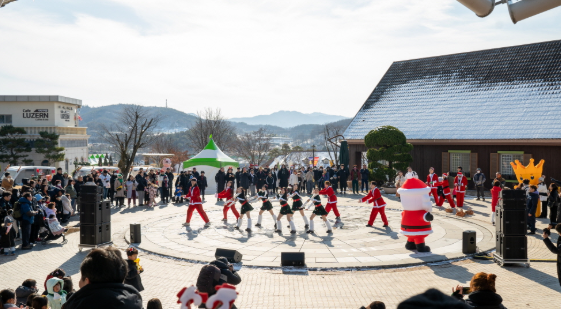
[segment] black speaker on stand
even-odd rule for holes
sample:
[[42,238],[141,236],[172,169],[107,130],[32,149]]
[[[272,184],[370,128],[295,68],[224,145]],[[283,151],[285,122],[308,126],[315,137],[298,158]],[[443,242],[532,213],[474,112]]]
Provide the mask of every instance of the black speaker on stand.
[[107,245],[111,244],[111,210],[109,201],[104,201],[100,193],[102,188],[95,185],[82,185],[80,195],[80,243],[78,247],[81,252],[83,248],[95,248],[103,245]]
[[529,268],[529,264],[526,233],[527,229],[526,198],[526,192],[522,190],[502,190],[500,196],[499,203],[496,209],[496,251],[493,256],[494,261],[501,266],[507,263],[524,263]]
[[306,266],[305,261],[305,252],[281,252],[281,266]]
[[242,254],[240,253],[236,250],[217,248],[215,252],[215,258],[222,257],[226,257],[230,263],[238,263],[242,261]]

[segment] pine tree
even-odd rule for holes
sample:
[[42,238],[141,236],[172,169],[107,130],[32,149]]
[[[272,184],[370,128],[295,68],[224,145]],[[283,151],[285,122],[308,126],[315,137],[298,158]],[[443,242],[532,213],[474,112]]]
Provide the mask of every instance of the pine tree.
[[372,177],[373,179],[380,182],[385,182],[389,178],[391,182],[399,170],[405,170],[413,159],[410,153],[414,146],[406,142],[406,136],[398,129],[392,126],[380,126],[369,132],[365,137],[365,144],[368,149],[367,154],[367,158],[369,162],[369,167],[373,170]]
[[0,162],[6,162],[13,166],[19,165],[19,162],[23,162],[25,164],[31,164],[32,160],[26,159],[24,158],[28,157],[28,153],[31,152],[31,148],[29,144],[22,135],[28,134],[23,128],[17,128],[11,125],[7,125],[0,128]]
[[65,148],[63,147],[59,147],[58,144],[59,135],[55,133],[51,133],[44,131],[39,132],[40,138],[35,141],[35,152],[37,153],[44,154],[45,158],[49,161],[49,165],[54,165],[55,162],[63,161],[65,156],[64,152]]

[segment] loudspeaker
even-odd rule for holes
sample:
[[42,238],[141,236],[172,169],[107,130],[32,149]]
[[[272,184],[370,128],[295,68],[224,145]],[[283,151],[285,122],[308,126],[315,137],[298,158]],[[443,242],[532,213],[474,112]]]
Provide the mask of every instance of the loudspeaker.
[[471,254],[476,252],[476,232],[472,230],[468,230],[463,232],[463,239],[462,252],[465,254]]
[[103,243],[102,238],[103,240],[103,233],[102,224],[87,224],[80,226],[80,244],[85,245],[97,245]]
[[281,252],[281,266],[305,266],[305,252]]
[[495,5],[495,0],[458,0],[458,1],[469,9],[473,11],[478,17],[485,17],[489,15],[493,10]]
[[525,210],[526,208],[526,199],[518,199],[516,200],[499,200],[499,202],[498,207],[502,209],[509,210]]
[[527,217],[526,210],[507,210],[501,209],[497,211],[500,213],[499,218],[499,226],[500,230],[496,230],[506,236],[524,236],[527,231]]
[[98,203],[102,201],[102,196],[101,194],[93,193],[82,193],[81,191],[80,195],[81,201],[84,203]]
[[217,248],[215,254],[215,258],[222,257],[226,257],[230,263],[237,263],[241,262],[242,258],[242,254],[235,250]]
[[110,222],[111,220],[111,208],[110,201],[108,200],[100,203],[101,205],[101,214],[102,222]]
[[81,186],[80,187],[80,194],[101,194],[102,192],[102,188],[96,185],[83,185]]
[[132,223],[134,224],[130,224],[130,242],[133,243],[141,243],[141,225],[137,223]]
[[102,204],[100,203],[82,202],[80,206],[80,225],[89,224],[96,225],[102,223]]
[[559,6],[561,6],[561,0],[525,0],[514,2],[512,0],[508,0],[507,3],[510,16],[514,24],[522,20],[541,13]]
[[112,242],[111,241],[111,224],[110,222],[106,222],[101,224],[102,228],[102,240],[101,238],[102,243]]
[[503,260],[512,260],[527,259],[527,240],[526,236],[513,236],[497,235],[497,253],[501,256]]

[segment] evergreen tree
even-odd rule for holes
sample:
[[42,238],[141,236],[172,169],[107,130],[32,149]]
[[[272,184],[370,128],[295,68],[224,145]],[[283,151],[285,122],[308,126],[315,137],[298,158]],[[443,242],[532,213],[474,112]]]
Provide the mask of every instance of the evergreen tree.
[[99,155],[98,166],[103,166],[103,155]]
[[7,125],[0,128],[0,162],[6,162],[13,166],[18,166],[20,161],[24,164],[31,164],[32,160],[26,159],[24,158],[28,157],[28,153],[31,152],[31,148],[29,144],[22,135],[25,135],[27,132],[22,128],[17,128],[11,125]]
[[54,165],[55,162],[63,161],[65,156],[64,152],[65,148],[63,147],[59,147],[58,144],[59,135],[55,133],[51,133],[44,131],[39,132],[40,138],[35,141],[35,152],[38,153],[43,154],[45,158],[49,161],[49,165]]
[[404,171],[409,165],[413,159],[410,153],[414,146],[406,142],[406,136],[398,129],[392,126],[380,126],[369,132],[365,137],[365,144],[368,149],[367,154],[367,158],[369,162],[369,166],[372,170],[372,179],[380,182],[384,182],[388,180],[393,181],[398,170]]

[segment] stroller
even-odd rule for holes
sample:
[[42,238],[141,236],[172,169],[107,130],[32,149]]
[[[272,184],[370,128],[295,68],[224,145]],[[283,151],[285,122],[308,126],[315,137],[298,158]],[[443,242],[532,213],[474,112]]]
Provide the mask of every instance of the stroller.
[[[50,241],[56,240],[62,237],[63,240],[61,244],[65,244],[68,242],[67,241],[64,234],[67,230],[66,228],[63,233],[59,235],[54,235],[51,230],[48,223],[48,220],[43,219],[42,221],[43,225],[40,230],[39,235],[40,240],[41,238],[41,245],[45,245]],[[45,215],[43,210],[43,215]]]

